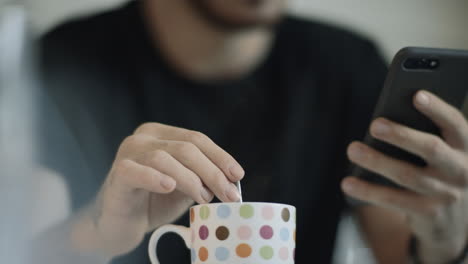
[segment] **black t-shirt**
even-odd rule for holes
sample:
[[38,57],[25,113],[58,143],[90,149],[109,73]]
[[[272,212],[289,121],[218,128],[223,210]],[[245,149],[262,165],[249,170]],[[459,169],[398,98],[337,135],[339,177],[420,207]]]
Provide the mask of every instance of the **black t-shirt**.
[[[238,160],[247,173],[244,182],[244,200],[287,203],[297,207],[297,244],[296,263],[330,263],[339,216],[345,207],[344,197],[338,185],[347,172],[346,146],[353,140],[364,137],[387,67],[371,42],[354,34],[334,27],[290,17],[286,17],[276,28],[277,34],[271,51],[266,59],[254,72],[237,80],[202,83],[185,78],[171,68],[149,38],[141,15],[139,1],[135,1],[116,10],[66,23],[42,37],[42,66],[48,101],[43,124],[44,145],[43,162],[63,175],[69,187],[74,210],[78,209],[93,199],[105,178],[120,144],[139,125],[145,122],[158,122],[203,132]],[[181,239],[168,235],[159,245],[161,264],[188,264],[190,259]],[[147,240],[140,247],[128,255],[118,259],[114,263],[149,263],[146,252]],[[185,214],[177,224],[188,225],[188,218]]]

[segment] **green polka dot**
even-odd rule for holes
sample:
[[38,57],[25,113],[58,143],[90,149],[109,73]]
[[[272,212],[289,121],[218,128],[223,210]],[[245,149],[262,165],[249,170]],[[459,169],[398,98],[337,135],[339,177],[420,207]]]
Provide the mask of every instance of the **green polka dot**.
[[260,254],[263,259],[268,260],[272,259],[273,257],[274,252],[272,247],[270,246],[265,246],[260,249]]
[[254,214],[254,210],[253,206],[249,205],[242,205],[240,208],[240,216],[243,218],[247,219],[252,218]]
[[204,220],[205,220],[209,217],[210,213],[210,211],[208,207],[206,206],[202,206],[200,209],[200,218]]

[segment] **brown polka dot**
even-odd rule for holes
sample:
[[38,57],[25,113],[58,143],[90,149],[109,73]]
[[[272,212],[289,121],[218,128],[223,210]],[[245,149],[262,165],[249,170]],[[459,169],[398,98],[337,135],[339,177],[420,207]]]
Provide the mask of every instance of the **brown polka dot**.
[[221,226],[216,229],[216,237],[220,240],[222,241],[227,239],[228,238],[230,233],[228,228],[224,226]]
[[288,222],[290,219],[290,213],[289,209],[285,208],[282,211],[282,219],[286,222]]
[[193,208],[191,208],[190,211],[190,219],[191,223],[193,223],[195,219],[195,213]]
[[201,247],[199,250],[199,254],[198,254],[201,261],[204,262],[208,259],[208,251],[205,247]]
[[247,244],[239,244],[236,249],[236,253],[239,257],[244,258],[246,258],[250,256],[252,252],[252,251],[251,247]]

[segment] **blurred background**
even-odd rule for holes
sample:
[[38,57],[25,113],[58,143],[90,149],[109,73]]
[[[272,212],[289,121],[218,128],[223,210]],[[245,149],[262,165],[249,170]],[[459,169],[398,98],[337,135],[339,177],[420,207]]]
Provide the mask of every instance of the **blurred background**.
[[[381,1],[369,0],[290,0],[289,9],[293,14],[315,20],[319,20],[349,28],[373,39],[379,46],[383,54],[389,61],[400,48],[407,46],[425,46],[464,49],[468,49],[468,34],[466,30],[468,26],[468,0],[414,0],[410,1],[404,0]],[[88,15],[102,11],[123,3],[128,0],[26,0],[20,1],[0,0],[0,10],[7,3],[20,3],[26,7],[33,35],[38,36],[64,21],[74,17]],[[58,178],[47,172],[36,185],[34,196],[34,201],[46,201],[54,211],[48,213],[46,208],[35,220],[31,229],[40,230],[66,217],[68,213],[68,201],[63,192],[63,182]],[[351,217],[345,217],[342,223],[338,243],[335,263],[372,263],[372,259],[362,241]],[[56,186],[57,193],[41,192],[42,186]],[[0,254],[7,251],[6,243],[10,242],[0,238]],[[4,128],[10,124],[3,123]],[[57,200],[53,197],[64,197]],[[22,109],[18,104],[16,109]],[[464,112],[468,112],[468,105]],[[28,113],[21,113],[24,117]],[[0,180],[0,191],[2,185]],[[19,94],[17,98],[22,98]]]
[[[313,19],[325,21],[340,25],[368,35],[378,43],[388,60],[403,46],[426,46],[452,48],[463,48],[468,49],[468,35],[466,31],[468,24],[467,14],[468,10],[468,0],[414,0],[410,1],[404,0],[381,1],[369,0],[289,0],[291,12],[295,14]],[[84,15],[97,12],[128,1],[128,0],[23,0],[31,13],[33,25],[36,32],[41,33],[57,24],[74,16]]]

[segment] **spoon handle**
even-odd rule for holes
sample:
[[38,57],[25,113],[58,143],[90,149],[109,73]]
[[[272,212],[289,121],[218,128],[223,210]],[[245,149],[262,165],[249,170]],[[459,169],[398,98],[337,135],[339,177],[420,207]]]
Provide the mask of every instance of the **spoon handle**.
[[240,199],[239,202],[242,203],[243,203],[242,193],[241,184],[239,180],[236,184],[236,186],[240,195]]

